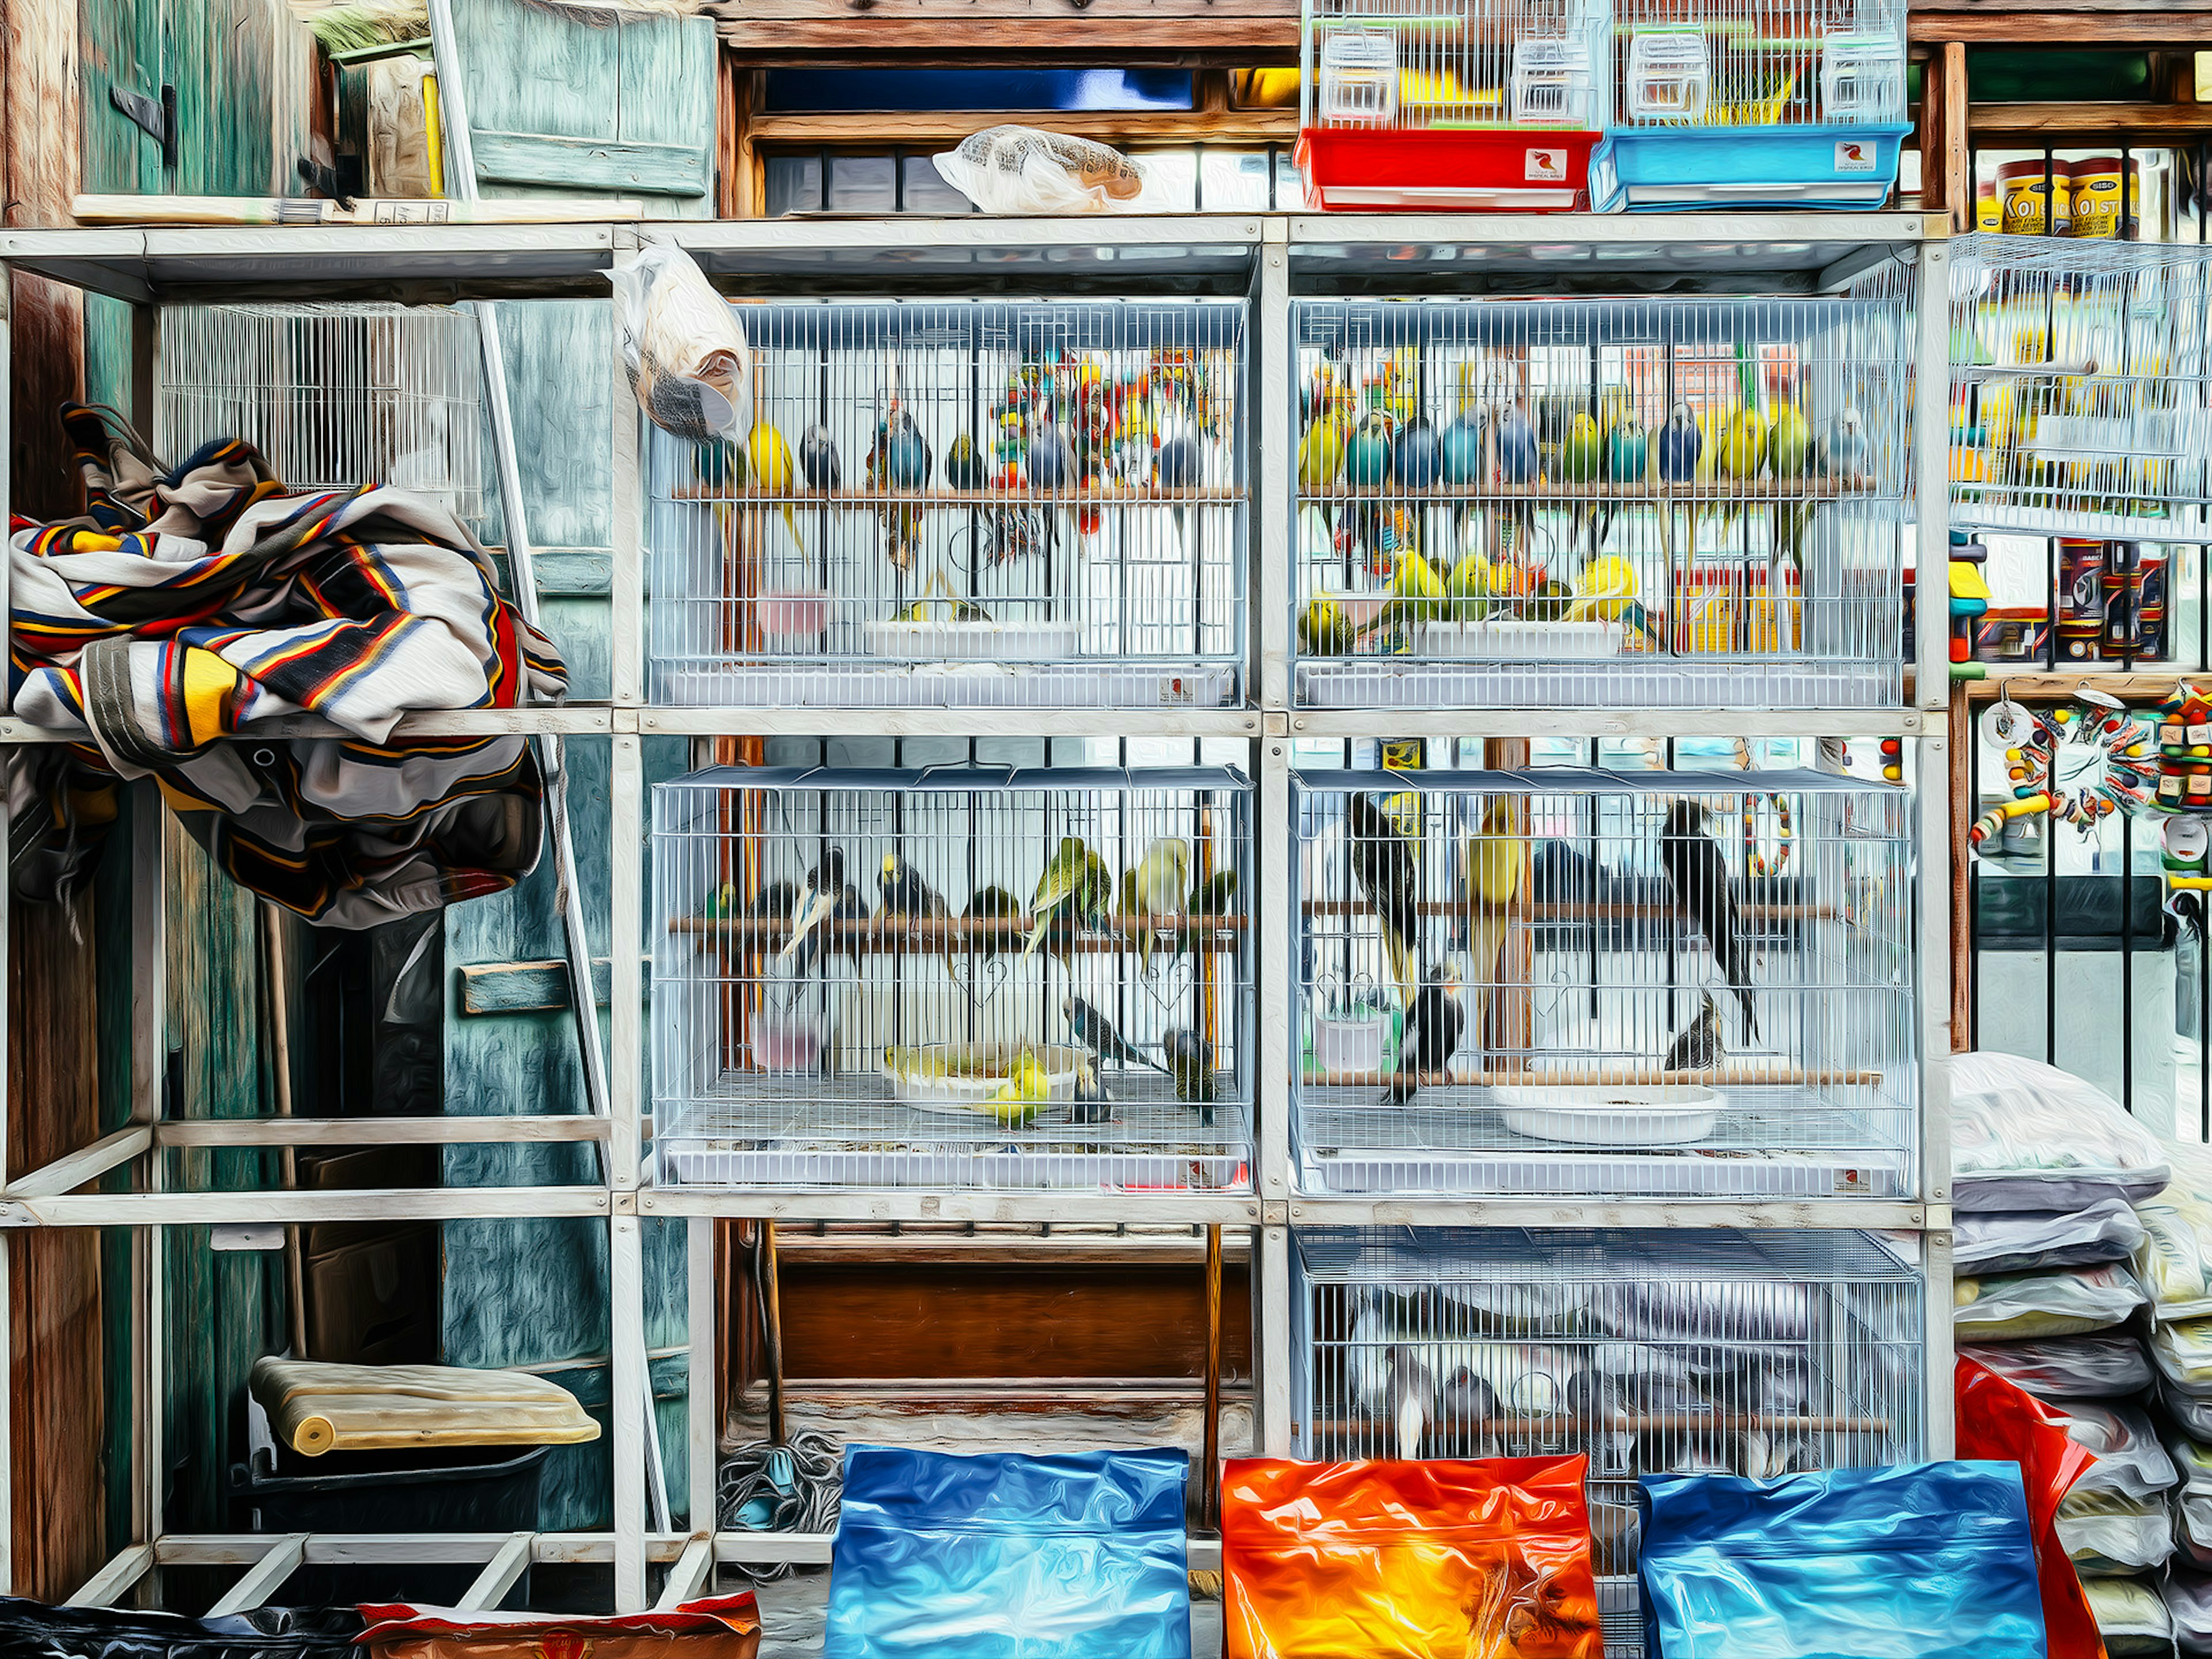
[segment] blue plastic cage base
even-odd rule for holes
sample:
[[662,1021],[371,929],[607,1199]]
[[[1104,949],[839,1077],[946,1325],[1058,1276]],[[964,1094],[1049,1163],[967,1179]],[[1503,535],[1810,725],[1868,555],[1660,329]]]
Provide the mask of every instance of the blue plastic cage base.
[[1901,124],[1853,126],[1698,127],[1614,129],[1591,167],[1592,201],[1606,210],[1646,210],[1693,209],[1878,209],[1887,203],[1897,179],[1901,140],[1910,127]]

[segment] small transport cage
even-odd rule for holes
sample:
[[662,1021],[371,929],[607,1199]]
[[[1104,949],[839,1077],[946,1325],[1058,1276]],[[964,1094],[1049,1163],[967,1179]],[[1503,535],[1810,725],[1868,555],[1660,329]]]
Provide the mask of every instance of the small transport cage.
[[1874,209],[1885,204],[1896,181],[1902,137],[1911,129],[1905,105],[1905,8],[1902,0],[1618,0],[1613,24],[1612,123],[1591,185],[1598,206],[1636,209],[1808,207]]
[[1951,242],[1950,407],[1952,524],[1956,527],[2049,537],[2156,543],[2212,543],[2212,249],[2195,246],[1977,234]]
[[654,1095],[661,1179],[723,1186],[1248,1191],[1254,1042],[1250,785],[1224,769],[942,768],[915,770],[709,769],[656,787],[653,876],[659,929],[653,956]]
[[1900,787],[1812,771],[1634,773],[1548,768],[1517,771],[1299,772],[1295,789],[1301,1058],[1291,1126],[1300,1189],[1312,1193],[1757,1200],[1911,1196],[1917,1190],[1911,795]]
[[1607,8],[1603,0],[1306,0],[1302,11],[1302,110],[1297,155],[1312,199],[1325,209],[1567,210],[1587,205],[1591,152],[1602,136]]
[[1296,701],[1308,708],[1539,708],[1563,706],[1895,707],[1903,697],[1902,574],[1909,486],[1909,333],[1902,268],[1889,263],[1850,295],[1777,299],[1310,299],[1296,302]]
[[210,441],[240,438],[255,446],[290,491],[351,490],[366,484],[397,487],[428,497],[480,532],[485,511],[480,339],[477,316],[464,309],[391,304],[258,303],[164,306],[155,360],[155,453],[173,466]]
[[1291,1354],[1294,1449],[1300,1458],[1455,1458],[1583,1454],[1608,1656],[1642,1655],[1635,1619],[1636,1485],[1644,1475],[1712,1472],[1760,1478],[1829,1468],[1892,1465],[1922,1456],[1925,1409],[1923,1272],[1875,1235],[1850,1231],[1497,1230],[1376,1227],[1293,1230]]
[[653,695],[662,703],[847,707],[1216,707],[1237,701],[1243,655],[1247,525],[1243,307],[1231,300],[1082,300],[782,302],[737,307],[753,356],[753,427],[745,442],[696,446],[649,433]]

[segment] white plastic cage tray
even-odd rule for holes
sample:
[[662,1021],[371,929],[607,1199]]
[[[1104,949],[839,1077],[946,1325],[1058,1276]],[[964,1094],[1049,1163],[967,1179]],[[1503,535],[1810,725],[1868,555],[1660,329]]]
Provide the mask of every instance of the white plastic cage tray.
[[1514,707],[1609,707],[1632,702],[1644,707],[1890,708],[1902,702],[1902,670],[1888,665],[1802,661],[1712,660],[1623,653],[1620,657],[1539,663],[1499,661],[1478,666],[1388,658],[1306,660],[1297,664],[1297,702],[1308,708],[1409,708]]
[[1711,1089],[1692,1085],[1603,1086],[1564,1084],[1536,1086],[1502,1086],[1493,1091],[1493,1099],[1505,1126],[1517,1134],[1549,1142],[1638,1147],[1681,1146],[1704,1140],[1714,1132],[1723,1098]]
[[654,701],[670,707],[978,708],[1218,708],[1236,702],[1238,676],[1233,666],[1204,664],[1089,664],[1027,667],[992,661],[872,667],[761,665],[658,668],[653,681]]
[[1062,1104],[1073,1099],[1079,1057],[1078,1050],[1061,1044],[1023,1045],[1000,1043],[927,1045],[916,1053],[922,1066],[940,1059],[954,1067],[975,1066],[983,1076],[933,1075],[922,1069],[885,1073],[895,1100],[921,1110],[988,1120],[989,1105],[1026,1048],[1045,1075],[1048,1103]]
[[1515,660],[1575,660],[1620,656],[1626,649],[1627,631],[1621,623],[1600,621],[1569,622],[1534,622],[1509,619],[1474,620],[1421,622],[1414,631],[1415,654],[1432,658]]
[[872,655],[916,661],[945,660],[1002,662],[1062,660],[1076,656],[1079,629],[1073,621],[978,622],[891,620],[867,622],[863,630],[866,649]]

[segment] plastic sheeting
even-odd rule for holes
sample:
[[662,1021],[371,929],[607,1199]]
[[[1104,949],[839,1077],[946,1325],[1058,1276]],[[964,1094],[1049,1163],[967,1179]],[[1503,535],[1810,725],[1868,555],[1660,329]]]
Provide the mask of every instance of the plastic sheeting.
[[2212,1575],[2179,1568],[2166,1579],[2161,1589],[2180,1653],[2196,1659],[2212,1655]]
[[866,1444],[847,1448],[839,1528],[835,1541],[823,1659],[1191,1659],[1185,1540],[1186,1453],[1170,1449],[1042,1455],[952,1455]]
[[1955,1216],[1954,1266],[1958,1273],[1983,1275],[2123,1261],[2134,1257],[2145,1241],[2145,1230],[2133,1206],[2114,1196],[2078,1210],[2055,1213],[1997,1212],[1961,1213]]
[[2131,1578],[2105,1578],[2085,1581],[2084,1587],[2111,1659],[2128,1659],[2128,1656],[2169,1654],[2172,1650],[2174,1626],[2155,1584]]
[[2131,1496],[2107,1490],[2084,1492],[2079,1486],[2063,1500],[2054,1522],[2057,1537],[2084,1581],[2096,1577],[2129,1577],[2154,1571],[2165,1564],[2173,1549],[2173,1521],[2164,1495]]
[[1981,1346],[1961,1345],[1960,1352],[2039,1398],[2056,1401],[2101,1400],[2135,1395],[2151,1386],[2154,1374],[2145,1343],[2133,1332],[2113,1332],[2077,1337]]
[[2093,1463],[2093,1454],[2068,1432],[2069,1420],[2054,1408],[1970,1358],[1960,1358],[1954,1370],[1956,1452],[1962,1458],[2013,1463],[2021,1468],[2033,1533],[2049,1659],[2104,1659],[2102,1645],[2075,1571],[2055,1528],[2057,1511],[2063,1498]]
[[2138,1277],[2154,1300],[2158,1317],[2166,1321],[2212,1316],[2212,1149],[2170,1142],[2165,1148],[2173,1175],[2169,1186],[2138,1207],[2146,1237],[2135,1256]]
[[2147,1413],[2132,1405],[2095,1405],[2084,1402],[2068,1406],[2060,1410],[2069,1437],[2089,1450],[2098,1461],[2075,1485],[2075,1492],[2108,1492],[2127,1498],[2143,1498],[2166,1492],[2179,1484],[2182,1477],[2172,1455],[2160,1442]]
[[1975,1053],[1951,1057],[1949,1069],[1955,1205],[1960,1212],[2017,1211],[2051,1212],[2078,1209],[2115,1197],[2131,1203],[2153,1196],[2168,1183],[2169,1170],[2164,1149],[2112,1097],[2089,1083],[2039,1062],[2002,1054]]
[[1994,1343],[2092,1334],[2124,1322],[2148,1303],[2148,1297],[2127,1268],[2113,1263],[2096,1267],[1955,1279],[1954,1329],[1960,1342]]
[[756,1598],[750,1591],[684,1601],[674,1607],[606,1616],[549,1614],[532,1612],[468,1611],[398,1604],[364,1606],[360,1611],[370,1624],[362,1638],[375,1659],[549,1659],[560,1655],[591,1656],[591,1659],[757,1659],[763,1638]]
[[1643,1534],[1639,1568],[1648,1653],[1655,1659],[1745,1659],[1745,1656],[1851,1656],[1853,1659],[2045,1659],[2045,1625],[2020,1465],[1963,1462],[1796,1475],[1770,1483],[1718,1476],[1647,1478],[1640,1488]]
[[100,1607],[52,1607],[30,1600],[0,1597],[0,1659],[55,1659],[56,1655],[99,1655],[100,1659],[366,1659],[356,1641],[365,1622],[353,1608],[289,1609],[267,1607],[236,1615],[200,1620],[163,1613]]
[[1222,1517],[1226,1659],[1603,1659],[1583,1482],[1586,1459],[1569,1458],[1309,1464],[1273,1460],[1231,1461],[1223,1479]]

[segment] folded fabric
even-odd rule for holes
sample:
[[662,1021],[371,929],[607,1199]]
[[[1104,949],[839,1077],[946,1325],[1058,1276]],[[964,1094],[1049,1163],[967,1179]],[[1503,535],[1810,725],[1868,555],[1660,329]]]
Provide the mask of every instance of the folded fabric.
[[2115,1263],[2086,1268],[2047,1270],[2033,1273],[1957,1279],[1954,1283],[1954,1331],[1960,1342],[1980,1343],[2046,1339],[2097,1332],[2124,1323],[2148,1301],[2128,1269]]
[[2145,1229],[2135,1209],[2121,1198],[2107,1197],[2077,1210],[2050,1213],[2029,1212],[1969,1212],[1954,1216],[1954,1270],[1971,1274],[1991,1274],[2130,1261],[2144,1241]]
[[2039,1398],[2061,1401],[2110,1399],[2134,1395],[2150,1386],[2154,1376],[2144,1340],[2133,1331],[2118,1330],[2050,1340],[1960,1346],[1960,1357],[1970,1358]]
[[[82,880],[114,810],[115,781],[150,776],[218,866],[240,884],[320,924],[357,928],[509,887],[535,865],[541,836],[542,781],[526,739],[512,737],[392,739],[398,720],[410,711],[511,708],[563,695],[567,673],[558,652],[500,596],[490,556],[435,502],[393,489],[287,495],[257,452],[238,441],[211,444],[164,473],[121,421],[105,411],[72,405],[63,416],[94,507],[90,520],[17,528],[11,539],[11,678],[17,717],[86,740],[19,748],[11,753],[9,789],[16,891],[27,898],[62,896]],[[248,744],[222,740],[269,717],[303,714],[327,718],[342,737]]]
[[1649,1659],[1746,1659],[1748,1656],[1850,1656],[1851,1659],[2045,1659],[2046,1647],[2032,1534],[2019,1463],[1962,1462],[1793,1475],[1767,1482],[1716,1475],[1646,1478],[1639,1487],[1643,1528],[1638,1572]]
[[757,1659],[763,1633],[755,1596],[750,1591],[695,1600],[640,1613],[601,1616],[419,1607],[405,1604],[366,1605],[360,1610],[368,1625],[360,1639],[376,1659],[552,1659],[556,1656],[591,1656],[591,1659]]
[[2020,1211],[2046,1213],[2083,1207],[2113,1197],[2132,1203],[2156,1194],[2168,1182],[2168,1167],[2160,1143],[2104,1091],[2055,1067],[2008,1054],[1976,1053],[1954,1055],[1948,1061],[1955,1205],[1960,1212]]
[[408,1447],[538,1445],[586,1442],[598,1438],[600,1430],[570,1393],[546,1378],[520,1372],[424,1365],[375,1366],[301,1361],[264,1355],[251,1368],[248,1388],[282,1443],[301,1455]]
[[823,1659],[1091,1659],[1109,1654],[1133,1659],[1191,1659],[1185,1542],[1186,1454],[1170,1449],[1030,1456],[1012,1454],[961,1456],[878,1446],[848,1446],[838,1530],[835,1540]]
[[1234,1460],[1225,1467],[1221,1500],[1225,1659],[1604,1659],[1591,1559],[1591,1528],[1583,1486],[1586,1460],[1581,1457],[1311,1464],[1275,1460]]
[[2128,1659],[2128,1656],[2169,1654],[2172,1650],[2173,1623],[2155,1584],[2134,1578],[2096,1578],[2084,1581],[2083,1587],[2111,1659]]

